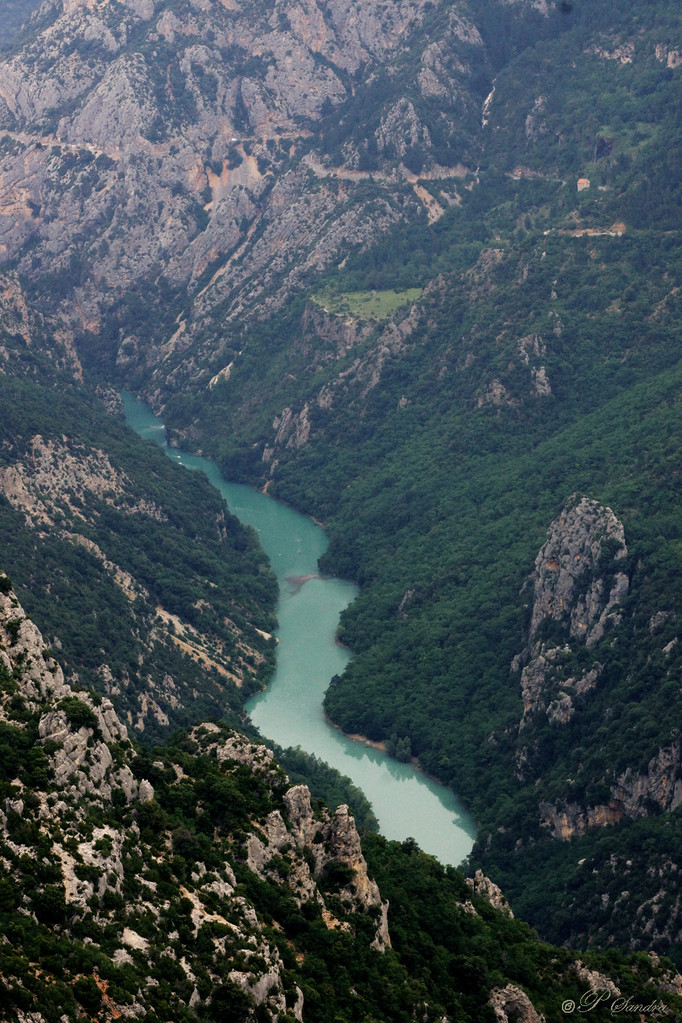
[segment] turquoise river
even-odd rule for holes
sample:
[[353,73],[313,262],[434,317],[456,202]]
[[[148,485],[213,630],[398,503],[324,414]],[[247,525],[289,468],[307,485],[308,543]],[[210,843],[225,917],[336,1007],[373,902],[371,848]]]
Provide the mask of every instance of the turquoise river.
[[225,482],[214,462],[167,446],[164,426],[147,405],[123,394],[126,422],[142,437],[158,443],[170,458],[188,468],[202,471],[221,494],[231,512],[243,523],[254,527],[279,581],[278,623],[276,669],[268,689],[250,700],[246,710],[261,733],[284,747],[297,746],[323,760],[351,778],[371,801],[382,835],[399,841],[412,836],[423,850],[436,856],[441,862],[457,865],[467,856],[473,844],[475,829],[453,793],[410,764],[402,764],[363,742],[349,738],[328,724],[323,714],[322,699],[331,677],[342,672],[351,654],[334,640],[341,611],[354,599],[357,589],[349,582],[317,575],[317,562],[327,545],[326,533],[310,519],[270,497],[247,486]]

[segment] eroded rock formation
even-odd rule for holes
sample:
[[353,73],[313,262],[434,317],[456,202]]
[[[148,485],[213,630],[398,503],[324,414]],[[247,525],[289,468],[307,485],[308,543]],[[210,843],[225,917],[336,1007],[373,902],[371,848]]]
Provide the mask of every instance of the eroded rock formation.
[[[257,875],[285,886],[299,906],[309,899],[319,907],[326,927],[351,931],[350,914],[368,914],[377,922],[373,948],[381,951],[390,945],[386,905],[368,871],[354,822],[346,806],[314,816],[307,787],[291,786],[269,750],[214,724],[196,727],[190,741],[197,754],[220,765],[220,776],[229,779],[235,772],[250,771],[269,799],[281,797],[281,807],[250,823],[250,834],[237,837],[217,828],[212,839],[222,853],[209,872],[202,861],[180,869],[185,881],[174,890],[167,882],[162,896],[156,867],[169,849],[186,855],[196,841],[186,828],[171,830],[151,782],[130,769],[136,758],[125,729],[110,702],[70,688],[38,631],[19,605],[6,576],[0,576],[0,662],[4,673],[0,690],[0,721],[8,729],[22,728],[28,715],[39,715],[36,740],[47,756],[51,793],[30,791],[18,776],[0,810],[1,864],[4,878],[14,876],[29,832],[22,828],[22,818],[39,831],[52,865],[47,893],[74,922],[93,915],[106,919],[114,906],[118,946],[113,958],[118,965],[134,962],[130,953],[139,952],[154,960],[155,933],[172,901],[180,898],[195,938],[204,927],[216,987],[225,975],[257,1005],[266,1005],[274,1019],[288,1010],[302,1020],[303,995],[285,980],[285,964],[250,902],[239,893],[231,860],[234,842],[244,842],[244,858]],[[182,787],[187,777],[179,763],[168,768],[159,760],[152,769],[165,772],[164,783]],[[139,991],[131,1010],[135,1019],[145,1014],[146,997]],[[195,988],[190,1003],[193,1008],[207,1000],[205,984]],[[335,912],[328,910],[321,884],[335,896]],[[199,967],[183,958],[183,968],[189,977]],[[113,1019],[130,1013],[112,1002]],[[29,912],[30,895],[18,908],[19,913]],[[206,970],[206,948],[200,969]],[[155,843],[154,855],[146,846]]]
[[527,646],[513,664],[514,671],[523,665],[521,680],[524,708],[524,725],[530,716],[543,711],[552,719],[559,722],[569,720],[575,710],[575,700],[597,685],[601,667],[597,659],[577,677],[567,677],[564,667],[574,643],[591,649],[601,640],[607,630],[620,622],[621,605],[629,590],[629,578],[622,568],[627,552],[623,526],[611,510],[585,497],[572,497],[549,528],[547,540],[537,555],[534,570],[525,587],[532,588],[533,598]]
[[[537,555],[534,571],[526,584],[533,594],[527,645],[511,666],[519,674],[524,709],[520,727],[521,742],[515,758],[518,778],[539,777],[542,769],[535,759],[534,736],[544,717],[555,729],[566,725],[597,690],[605,667],[594,649],[622,621],[623,605],[629,591],[629,579],[625,569],[627,550],[623,526],[612,510],[584,497],[572,497],[548,530],[548,539]],[[591,805],[571,795],[571,783],[567,781],[565,799],[539,802],[540,819],[554,837],[565,841],[592,828],[611,826],[626,818],[637,818],[674,809],[682,803],[682,755],[679,737],[652,755],[645,769],[631,767],[603,778],[604,799]],[[666,624],[668,616],[662,614],[651,619],[649,631],[652,635]],[[673,648],[675,641],[664,648],[664,654]]]
[[[393,4],[306,0],[260,8],[233,3],[197,2],[182,7],[166,2],[109,0],[44,4],[36,36],[1,63],[0,102],[0,261],[18,260],[20,271],[37,280],[46,272],[59,275],[62,322],[82,334],[97,335],[117,296],[135,290],[138,282],[163,280],[170,289],[188,289],[189,300],[179,319],[162,320],[143,346],[134,324],[126,322],[116,343],[120,364],[166,365],[157,372],[155,388],[202,374],[208,357],[210,379],[233,358],[223,339],[205,336],[206,318],[220,304],[223,328],[257,315],[266,295],[270,312],[284,303],[309,270],[340,262],[347,247],[365,244],[426,203],[431,217],[433,198],[410,185],[392,164],[416,146],[431,150],[430,131],[409,98],[389,104],[371,141],[380,157],[392,162],[381,197],[355,199],[355,186],[368,175],[356,169],[363,157],[361,144],[347,143],[338,176],[322,151],[317,162],[329,176],[312,181],[306,152],[311,131],[354,93],[355,84],[395,57],[419,29],[433,5],[429,0],[401,0]],[[453,10],[443,22],[438,40],[419,42],[423,54],[415,69],[416,86],[425,97],[440,96],[439,135],[461,137],[461,110],[478,107],[470,84],[484,58],[482,39],[463,11]],[[462,154],[453,152],[461,175]]]

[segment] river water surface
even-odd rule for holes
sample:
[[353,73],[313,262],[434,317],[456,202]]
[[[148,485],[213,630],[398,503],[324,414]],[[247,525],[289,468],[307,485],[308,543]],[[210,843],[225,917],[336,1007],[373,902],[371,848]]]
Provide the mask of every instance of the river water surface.
[[353,600],[358,590],[352,583],[317,575],[317,562],[327,545],[326,533],[310,519],[266,495],[244,485],[225,482],[213,461],[166,446],[164,426],[147,405],[123,394],[126,421],[141,436],[161,445],[168,457],[190,469],[201,470],[221,494],[234,516],[255,528],[279,582],[276,671],[267,690],[248,701],[247,712],[262,734],[284,747],[297,745],[349,776],[371,802],[381,833],[390,839],[414,838],[423,850],[436,856],[441,862],[458,865],[471,850],[475,834],[473,825],[452,793],[409,764],[402,764],[361,742],[350,739],[328,724],[323,715],[322,698],[332,676],[342,672],[351,655],[334,641],[341,611]]

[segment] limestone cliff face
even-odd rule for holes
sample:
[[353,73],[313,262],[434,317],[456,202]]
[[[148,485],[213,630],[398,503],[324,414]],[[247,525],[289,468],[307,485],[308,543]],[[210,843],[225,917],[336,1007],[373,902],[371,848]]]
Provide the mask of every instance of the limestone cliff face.
[[[340,806],[331,816],[327,810],[314,814],[308,787],[296,784],[283,794],[283,808],[269,813],[259,833],[251,835],[246,843],[248,865],[258,876],[288,885],[299,907],[309,902],[319,907],[327,928],[349,930],[349,924],[340,921],[325,903],[324,884],[334,877],[334,894],[347,907],[377,917],[378,923],[373,947],[381,951],[390,946],[387,918],[388,904],[382,901],[377,884],[369,876],[354,820],[347,806]],[[216,726],[203,725],[194,732],[205,751],[213,754],[222,762],[237,760],[273,783],[280,773],[269,750],[236,737],[225,739]]]
[[538,806],[543,826],[548,829],[553,838],[564,841],[583,834],[590,828],[611,826],[620,822],[623,816],[622,808],[614,803],[587,808],[576,802],[564,801],[559,807],[547,802],[540,802]]
[[306,307],[302,320],[302,354],[307,357],[319,360],[315,368],[324,364],[326,352],[325,347],[330,351],[327,359],[332,360],[346,354],[354,348],[368,339],[373,329],[371,322],[359,320],[351,315],[332,314],[315,304]]
[[502,988],[496,988],[491,991],[489,1003],[497,1023],[545,1023],[545,1016],[537,1012],[529,998],[523,990],[513,985],[508,985]]
[[620,775],[612,789],[612,796],[623,808],[624,813],[631,817],[648,816],[650,812],[660,812],[676,809],[682,802],[682,743],[678,737],[670,746],[660,749],[649,762],[645,771],[639,772],[630,768]]
[[607,628],[616,626],[620,620],[620,607],[629,589],[628,576],[620,569],[627,554],[623,527],[612,511],[587,498],[570,498],[561,514],[549,527],[547,540],[537,555],[534,571],[525,586],[532,587],[533,598],[527,646],[511,667],[516,671],[524,664],[521,676],[525,725],[531,716],[544,711],[552,721],[568,721],[575,711],[574,701],[592,689],[598,682],[601,666],[597,660],[578,677],[567,677],[563,667],[573,644],[584,645],[589,651],[604,635]]
[[630,766],[610,784],[610,799],[607,803],[586,807],[577,802],[567,801],[558,806],[544,802],[538,805],[543,823],[555,838],[566,840],[581,834],[594,827],[604,827],[619,823],[624,818],[636,819],[674,810],[682,803],[682,751],[679,738],[669,746],[661,749],[650,759],[645,770],[640,772]]
[[11,704],[5,693],[0,706],[0,720],[15,721],[18,700],[28,712],[39,714],[38,735],[42,744],[48,748],[55,784],[74,799],[87,794],[109,799],[114,788],[122,788],[128,801],[153,798],[153,787],[146,781],[136,782],[129,768],[115,766],[111,746],[128,742],[127,731],[109,699],[96,699],[82,691],[75,691],[65,682],[62,670],[48,649],[38,628],[26,615],[10,587],[6,576],[0,576],[0,662],[11,676],[21,679]]
[[[37,433],[29,440],[27,457],[0,469],[0,489],[14,507],[22,510],[36,527],[45,526],[55,529],[63,518],[63,509],[67,508],[84,525],[84,520],[81,512],[83,496],[90,493],[111,505],[123,495],[130,495],[131,483],[124,473],[116,469],[107,455],[102,450],[89,450],[82,446],[55,439],[45,439]],[[165,512],[152,502],[131,499],[130,513],[148,515],[158,520],[165,520]],[[124,589],[134,588],[131,579],[118,570],[117,574]]]
[[467,884],[470,888],[473,894],[484,898],[496,909],[513,919],[513,913],[506,898],[500,888],[478,869],[473,878],[467,878]]
[[628,578],[623,572],[615,571],[607,582],[605,558],[617,564],[627,556],[623,526],[612,511],[587,498],[576,500],[571,498],[562,513],[549,528],[547,540],[537,556],[533,576],[534,598],[530,632],[530,644],[536,643],[542,625],[549,620],[568,626],[569,637],[583,641],[590,648],[600,639],[609,620],[618,621],[614,609],[628,592]]
[[381,951],[390,945],[388,926],[388,904],[382,901],[377,884],[369,876],[354,821],[346,806],[340,806],[333,815],[323,814],[322,818],[314,819],[308,788],[302,785],[290,788],[284,797],[287,821],[277,810],[268,817],[263,838],[252,836],[248,844],[248,865],[259,875],[272,878],[285,877],[299,906],[311,900],[321,906],[323,918],[328,927],[349,930],[349,925],[340,921],[328,907],[319,883],[332,876],[339,878],[341,901],[364,912],[379,916],[373,947]]
[[[212,723],[197,727],[187,740],[187,749],[216,765],[210,785],[200,781],[190,812],[230,817],[234,810],[215,793],[216,784],[237,799],[236,781],[262,800],[279,802],[279,807],[264,815],[255,808],[243,810],[242,828],[231,834],[227,824],[210,828],[212,839],[203,848],[211,853],[210,870],[199,857],[195,836],[169,821],[155,798],[155,787],[140,770],[125,728],[110,702],[70,688],[35,625],[25,616],[6,576],[0,575],[0,722],[3,728],[2,741],[31,727],[43,762],[45,792],[36,787],[36,778],[20,765],[0,809],[0,862],[6,891],[21,885],[32,841],[40,842],[42,862],[38,883],[27,887],[16,908],[19,916],[33,913],[71,925],[108,926],[111,963],[119,968],[146,959],[152,975],[158,968],[157,957],[182,964],[183,983],[178,988],[179,1005],[194,1009],[209,1002],[226,978],[247,997],[246,1006],[264,1005],[274,1020],[288,1012],[301,1021],[304,1001],[299,987],[292,985],[276,943],[250,901],[237,891],[236,864],[245,861],[255,874],[289,893],[290,903],[300,906],[310,900],[328,928],[353,932],[353,914],[368,914],[375,922],[374,950],[382,951],[390,945],[386,904],[368,873],[355,824],[346,807],[314,815],[307,787],[291,786],[269,750]],[[164,789],[176,789],[174,800],[186,801],[188,780],[204,773],[191,767],[185,752],[182,763],[149,762]],[[144,986],[120,1005],[115,994],[106,1004],[107,1018],[140,1018],[151,1010],[154,986]],[[202,932],[202,958],[195,958],[193,941]],[[174,926],[184,929],[183,946]],[[40,763],[38,752],[29,763]]]
[[[623,568],[627,554],[623,525],[611,510],[587,498],[570,498],[559,517],[549,527],[547,540],[539,552],[528,584],[533,593],[527,646],[512,664],[513,671],[519,672],[524,711],[520,726],[521,741],[515,761],[519,779],[540,778],[542,770],[534,761],[535,732],[547,721],[555,729],[567,725],[598,689],[605,666],[590,651],[613,629],[615,636],[623,613],[623,603],[629,591],[629,579]],[[613,825],[625,818],[638,818],[675,809],[682,801],[682,748],[678,737],[653,755],[644,770],[632,766],[601,779],[607,797],[591,806],[571,796],[571,783],[567,779],[564,799],[539,802],[540,820],[553,836],[561,841],[585,833],[588,829]],[[665,624],[665,616],[651,623],[651,633]]]
[[[26,615],[13,592],[8,578],[4,574],[0,576],[0,637],[2,644],[0,651],[0,660],[7,672],[13,674],[21,670],[21,684],[22,698],[32,712],[41,704],[52,697],[57,699],[70,695],[71,689],[64,684],[63,672],[48,650],[37,627]],[[3,719],[8,719],[3,700]]]
[[[439,97],[439,136],[461,138],[463,120],[476,125],[478,104],[470,83],[484,61],[482,40],[462,9],[447,10],[435,39],[419,40],[420,26],[435,6],[428,0],[399,0],[395,3],[305,0],[247,5],[207,0],[178,5],[167,0],[93,0],[87,3],[50,0],[43,5],[35,36],[0,64],[0,261],[17,260],[20,271],[38,282],[44,273],[58,274],[59,285],[44,296],[69,328],[96,335],[115,302],[148,280],[152,305],[159,301],[160,320],[142,345],[134,324],[124,315],[116,345],[120,366],[160,366],[150,391],[160,394],[211,367],[207,382],[234,359],[226,324],[237,330],[245,318],[281,307],[309,271],[338,263],[349,246],[363,245],[398,221],[424,210],[434,217],[433,198],[408,181],[400,160],[417,145],[430,162],[430,130],[410,100],[390,100],[373,141],[384,185],[370,197],[355,194],[369,174],[355,170],[364,157],[356,141],[347,143],[340,158],[346,168],[332,165],[322,146],[317,156],[326,176],[317,177],[303,160],[319,127],[376,70],[415,42],[414,85],[425,98]],[[170,289],[189,292],[181,308],[165,321],[165,303],[150,284],[161,276]],[[207,329],[207,318],[220,305],[221,337]],[[460,175],[463,154],[452,152]],[[352,121],[342,131],[352,137]]]

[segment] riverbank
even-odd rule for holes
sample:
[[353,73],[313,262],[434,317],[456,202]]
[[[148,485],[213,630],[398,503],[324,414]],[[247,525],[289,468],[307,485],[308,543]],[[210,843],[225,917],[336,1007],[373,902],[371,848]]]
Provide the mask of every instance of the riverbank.
[[267,689],[249,699],[244,707],[259,731],[285,749],[298,747],[349,777],[371,803],[381,833],[388,839],[402,841],[411,836],[423,850],[456,867],[470,853],[476,833],[472,823],[451,790],[428,778],[414,758],[408,764],[387,756],[384,743],[374,742],[363,736],[349,737],[325,718],[321,701],[332,677],[342,674],[352,654],[337,638],[340,613],[358,594],[354,584],[319,573],[319,559],[328,547],[324,531],[310,518],[252,488],[224,481],[214,463],[164,446],[160,421],[144,405],[128,403],[126,411],[129,424],[158,443],[175,462],[205,473],[224,498],[231,513],[255,529],[280,585],[275,669]]
[[342,730],[341,727],[331,720],[323,710],[324,721],[332,728],[335,729],[338,733],[351,740],[359,743],[367,747],[386,753],[386,746],[384,742],[379,742],[370,740],[365,736],[358,733],[347,733]]

